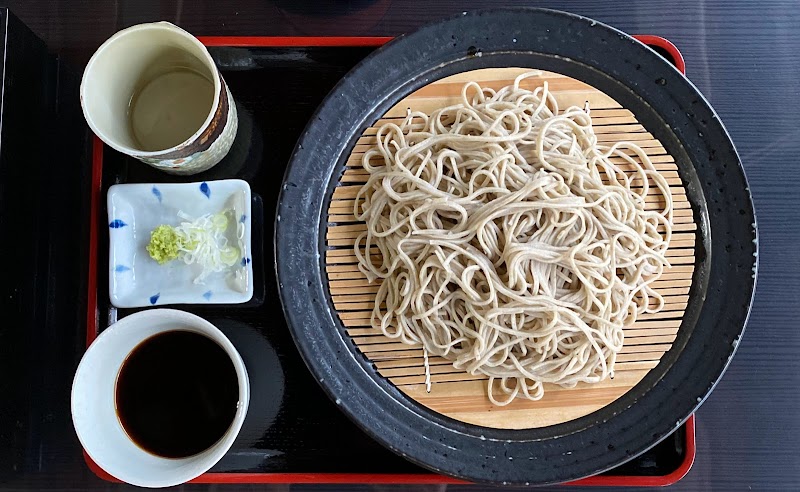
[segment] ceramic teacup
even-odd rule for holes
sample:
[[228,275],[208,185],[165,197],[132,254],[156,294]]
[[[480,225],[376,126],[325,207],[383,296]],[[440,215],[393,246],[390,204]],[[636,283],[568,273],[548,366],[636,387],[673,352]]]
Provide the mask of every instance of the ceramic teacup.
[[84,72],[80,90],[81,101],[85,118],[95,134],[111,147],[166,172],[176,174],[194,174],[207,170],[219,162],[229,151],[236,135],[238,124],[236,107],[230,92],[205,46],[191,34],[168,22],[136,25],[118,32],[101,45],[90,60]]

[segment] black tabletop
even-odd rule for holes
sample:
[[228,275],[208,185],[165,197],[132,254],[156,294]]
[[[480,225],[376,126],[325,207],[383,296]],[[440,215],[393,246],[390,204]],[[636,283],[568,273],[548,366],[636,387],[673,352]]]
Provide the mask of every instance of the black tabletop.
[[[631,33],[661,35],[673,41],[686,57],[688,76],[718,111],[741,154],[755,201],[760,237],[759,280],[751,318],[737,354],[722,381],[697,414],[697,458],[691,473],[673,488],[679,490],[800,490],[800,329],[796,320],[800,311],[800,258],[798,254],[800,209],[796,205],[795,186],[800,186],[800,142],[795,109],[800,98],[800,10],[795,2],[784,0],[770,1],[720,0],[663,2],[593,1],[552,2],[337,0],[310,2],[283,0],[216,1],[94,0],[14,0],[5,2],[52,49],[80,71],[97,45],[117,30],[136,23],[168,19],[197,35],[356,35],[381,36],[402,34],[428,21],[468,9],[521,3],[563,9],[591,17]],[[11,490],[126,490],[127,486],[103,483],[85,468],[67,415],[49,414],[38,425],[49,446],[22,467],[0,462],[0,488]],[[45,385],[56,410],[66,408],[76,345],[53,348],[53,356],[42,360]],[[191,486],[181,487],[186,490],[286,490],[289,486]],[[442,490],[444,486],[371,487],[382,490]],[[343,486],[305,486],[291,489],[338,490]],[[76,326],[58,326],[59,331],[79,332]],[[448,486],[446,490],[459,490],[465,487]]]

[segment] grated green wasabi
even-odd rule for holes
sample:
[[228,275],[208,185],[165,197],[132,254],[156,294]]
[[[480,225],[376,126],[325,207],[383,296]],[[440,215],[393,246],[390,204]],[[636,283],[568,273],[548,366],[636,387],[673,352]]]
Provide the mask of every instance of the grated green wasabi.
[[160,264],[164,264],[178,258],[179,252],[183,246],[183,240],[174,227],[167,225],[160,225],[151,232],[150,241],[146,248],[151,257]]

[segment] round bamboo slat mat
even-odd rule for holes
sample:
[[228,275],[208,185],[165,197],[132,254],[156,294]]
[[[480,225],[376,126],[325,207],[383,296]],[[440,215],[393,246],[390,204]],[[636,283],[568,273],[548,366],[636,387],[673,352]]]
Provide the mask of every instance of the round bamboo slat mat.
[[[546,82],[561,108],[589,103],[594,129],[600,142],[609,145],[619,141],[633,141],[642,147],[670,185],[674,205],[673,234],[667,256],[671,265],[653,286],[666,300],[664,308],[660,313],[642,315],[633,325],[625,328],[625,345],[616,362],[614,378],[595,384],[580,384],[571,390],[552,385],[545,385],[545,396],[537,402],[519,398],[505,407],[496,407],[488,401],[485,377],[471,375],[456,369],[446,359],[430,356],[429,361],[432,386],[429,394],[426,390],[423,351],[420,346],[410,346],[388,339],[370,325],[370,317],[379,283],[370,284],[358,269],[353,247],[355,239],[366,227],[353,216],[354,197],[367,178],[367,173],[361,166],[362,153],[374,144],[377,127],[387,121],[404,118],[408,108],[429,112],[458,101],[462,84],[471,80],[495,89],[511,84],[516,76],[531,69],[510,68],[506,69],[485,69],[454,75],[432,83],[416,91],[391,108],[384,117],[364,132],[354,148],[332,197],[328,211],[326,235],[326,267],[330,292],[338,316],[362,354],[372,362],[379,373],[388,379],[404,393],[426,407],[460,421],[490,427],[516,429],[540,427],[561,423],[589,414],[612,402],[633,387],[656,365],[675,339],[687,303],[695,261],[696,224],[676,165],[659,140],[645,130],[632,113],[605,94],[584,83],[563,75],[546,72],[523,81],[522,86],[531,89]],[[649,196],[645,202],[653,210],[664,206],[657,197]],[[615,159],[623,169],[628,165],[621,159]]]

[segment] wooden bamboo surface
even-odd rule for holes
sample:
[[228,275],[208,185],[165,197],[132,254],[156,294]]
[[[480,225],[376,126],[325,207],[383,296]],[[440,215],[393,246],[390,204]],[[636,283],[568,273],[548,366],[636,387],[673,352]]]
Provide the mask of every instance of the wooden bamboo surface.
[[[674,207],[673,235],[667,256],[671,265],[653,286],[666,299],[664,309],[660,313],[643,315],[631,326],[625,328],[625,345],[617,359],[615,377],[596,384],[582,384],[570,389],[546,384],[544,397],[537,402],[518,398],[506,407],[496,407],[488,401],[485,377],[470,375],[454,368],[448,360],[433,356],[429,358],[432,385],[430,394],[426,390],[422,349],[388,339],[370,325],[370,317],[379,283],[370,284],[358,269],[353,251],[354,240],[366,227],[353,216],[354,197],[368,176],[361,166],[361,156],[375,141],[376,128],[385,122],[404,117],[408,108],[429,112],[457,102],[464,83],[471,80],[496,89],[511,84],[516,76],[529,69],[508,68],[478,70],[451,76],[423,87],[398,103],[362,135],[347,162],[346,168],[333,195],[328,212],[326,266],[329,287],[338,316],[362,354],[373,362],[379,373],[416,401],[444,415],[466,422],[489,427],[518,429],[554,425],[586,415],[612,402],[633,387],[656,365],[675,339],[687,302],[693,274],[696,224],[674,161],[658,140],[639,124],[634,115],[605,94],[579,81],[559,74],[543,72],[540,76],[524,79],[522,87],[533,88],[547,82],[561,109],[574,105],[582,107],[588,101],[594,128],[600,142],[610,144],[619,141],[633,141],[643,148],[670,185]],[[648,196],[645,207],[656,209],[664,206],[657,197]],[[621,159],[616,159],[623,169],[629,166]]]

